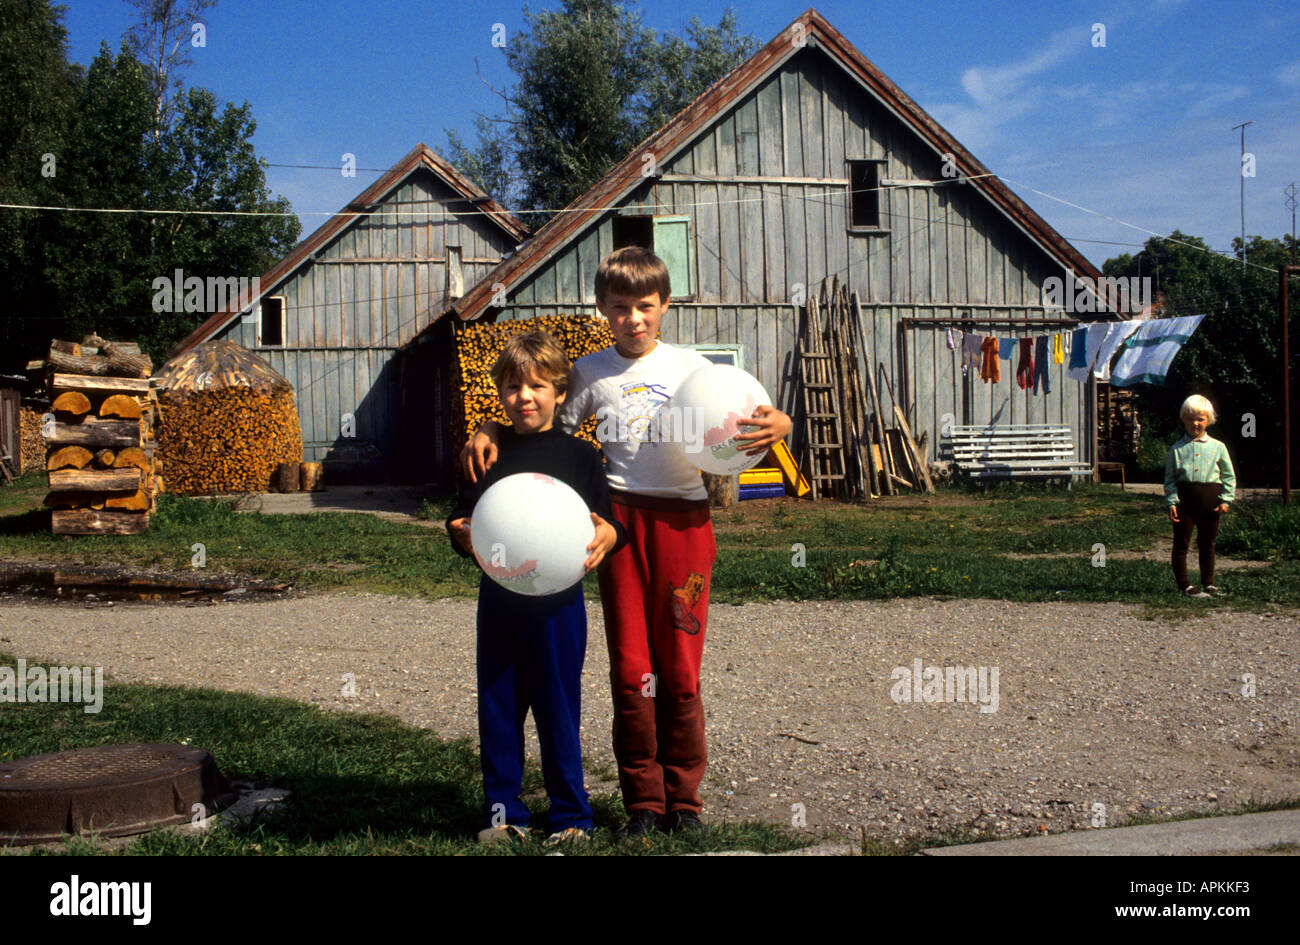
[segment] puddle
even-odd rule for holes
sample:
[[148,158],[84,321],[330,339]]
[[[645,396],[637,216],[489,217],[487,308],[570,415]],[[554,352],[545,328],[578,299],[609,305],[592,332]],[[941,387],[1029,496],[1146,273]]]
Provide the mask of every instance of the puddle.
[[0,563],[0,597],[71,601],[106,604],[134,602],[214,603],[219,601],[272,599],[285,596],[292,588],[290,584],[244,580],[228,576],[205,576],[180,573],[144,573],[112,568],[96,568]]

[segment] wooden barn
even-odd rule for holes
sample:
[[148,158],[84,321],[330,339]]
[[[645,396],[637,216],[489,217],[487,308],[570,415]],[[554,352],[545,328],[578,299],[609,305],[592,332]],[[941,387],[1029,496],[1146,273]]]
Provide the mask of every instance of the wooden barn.
[[323,461],[327,482],[428,481],[439,435],[445,436],[449,408],[446,351],[423,350],[398,358],[400,348],[436,321],[450,304],[491,270],[527,236],[527,228],[427,146],[420,144],[259,280],[257,292],[209,318],[178,346],[173,356],[211,339],[227,339],[252,350],[293,385],[301,423],[304,461]]
[[[796,343],[800,305],[827,276],[836,276],[862,299],[864,360],[905,413],[918,440],[928,432],[928,453],[935,458],[946,413],[958,424],[1058,423],[1070,427],[1080,461],[1096,465],[1094,385],[1067,380],[1058,367],[1050,395],[962,376],[957,354],[946,345],[948,327],[1009,336],[1039,334],[1073,326],[1070,316],[1044,302],[1044,280],[1100,277],[1092,265],[815,11],[810,9],[742,65],[717,82],[451,305],[448,318],[432,325],[408,342],[405,350],[439,349],[452,341],[446,321],[517,319],[560,313],[595,313],[593,282],[597,264],[611,250],[627,244],[648,245],[669,263],[674,302],[663,322],[661,335],[669,343],[738,349],[744,364],[794,417],[796,413]],[[1085,320],[1118,317],[1101,299]],[[434,465],[448,475],[447,456],[438,455]]]

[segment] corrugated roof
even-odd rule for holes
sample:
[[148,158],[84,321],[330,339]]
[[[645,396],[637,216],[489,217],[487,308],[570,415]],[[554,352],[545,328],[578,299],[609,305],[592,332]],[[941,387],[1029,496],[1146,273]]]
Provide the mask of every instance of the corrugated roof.
[[448,162],[425,144],[420,143],[400,161],[329,220],[296,246],[288,255],[260,278],[260,295],[239,299],[237,305],[212,315],[174,349],[170,356],[176,356],[207,340],[222,330],[261,297],[275,289],[300,266],[362,216],[373,210],[410,176],[421,168],[429,169],[460,196],[478,206],[489,219],[517,241],[526,239],[529,232],[525,224],[498,204]]

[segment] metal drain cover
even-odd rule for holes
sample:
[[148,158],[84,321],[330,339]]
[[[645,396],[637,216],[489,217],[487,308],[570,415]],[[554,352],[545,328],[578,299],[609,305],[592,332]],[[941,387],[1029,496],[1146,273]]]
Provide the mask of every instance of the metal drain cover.
[[232,802],[236,796],[207,749],[177,744],[130,744],[100,746],[21,758],[0,765],[0,843],[25,844],[57,841],[92,830],[100,836],[113,837],[145,832],[153,828],[187,822],[195,815],[194,804],[201,804],[206,817]]

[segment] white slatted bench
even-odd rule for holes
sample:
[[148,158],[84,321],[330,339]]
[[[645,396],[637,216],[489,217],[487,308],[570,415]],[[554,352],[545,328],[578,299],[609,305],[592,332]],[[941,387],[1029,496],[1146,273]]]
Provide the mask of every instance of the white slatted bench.
[[1071,429],[1067,426],[1046,424],[1008,424],[991,426],[954,426],[950,434],[942,438],[946,456],[958,470],[974,479],[985,481],[995,479],[1042,479],[1065,478],[1068,487],[1076,476],[1092,476],[1092,465],[1077,461]]

